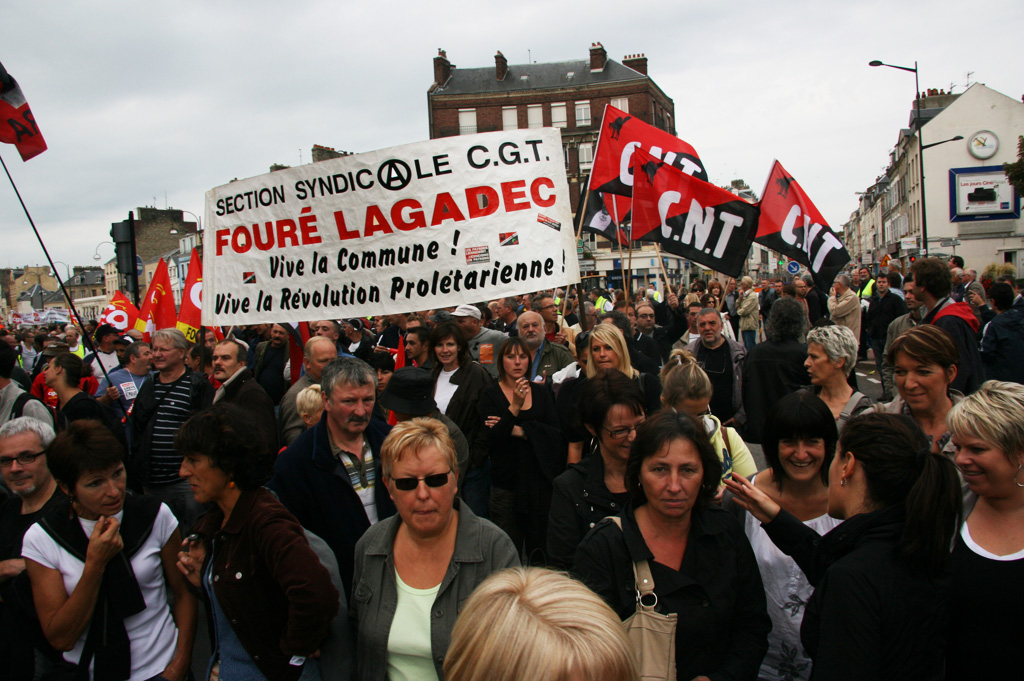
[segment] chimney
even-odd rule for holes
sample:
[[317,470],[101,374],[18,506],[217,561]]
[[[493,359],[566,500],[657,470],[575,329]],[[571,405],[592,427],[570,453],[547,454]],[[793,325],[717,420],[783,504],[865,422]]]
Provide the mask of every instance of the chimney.
[[508,67],[507,60],[499,50],[495,55],[496,71],[496,80],[503,81],[508,72]]
[[624,58],[622,63],[626,66],[644,75],[648,75],[647,66],[647,59],[644,54],[635,54],[631,55],[628,55]]
[[607,52],[600,42],[592,43],[590,50],[590,68],[591,72],[599,72],[603,71],[607,61]]
[[440,87],[444,86],[451,76],[451,65],[446,56],[446,51],[438,48],[438,56],[434,58],[434,81],[436,86]]

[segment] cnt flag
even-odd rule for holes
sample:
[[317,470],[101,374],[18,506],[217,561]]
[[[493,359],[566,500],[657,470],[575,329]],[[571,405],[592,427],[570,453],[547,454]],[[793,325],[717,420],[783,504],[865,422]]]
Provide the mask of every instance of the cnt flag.
[[760,202],[760,214],[755,241],[788,257],[808,267],[813,275],[818,286],[827,290],[836,275],[851,259],[842,242],[832,230],[796,180],[786,172],[779,162],[775,161]]
[[99,324],[109,324],[120,331],[124,332],[130,328],[134,328],[139,315],[139,310],[122,292],[116,291],[112,297],[110,304],[103,311],[99,320]]
[[631,196],[633,184],[633,166],[631,158],[635,148],[641,148],[667,165],[705,181],[709,178],[695,149],[688,143],[608,104],[605,108],[601,128],[590,176],[590,191]]
[[142,332],[146,341],[150,341],[150,334],[156,330],[176,327],[177,318],[167,265],[165,261],[161,258],[158,263],[156,271],[150,283],[145,295],[139,317],[135,324],[135,329]]
[[663,250],[695,261],[731,276],[740,276],[756,230],[758,209],[730,192],[694,177],[649,154],[641,148],[633,152],[633,237],[638,239],[645,236],[658,242]]
[[0,142],[15,144],[24,162],[47,150],[46,144],[39,130],[32,112],[16,80],[0,65]]
[[202,264],[198,250],[192,249],[190,260],[176,327],[183,332],[190,343],[198,343],[198,331],[201,325],[202,295]]

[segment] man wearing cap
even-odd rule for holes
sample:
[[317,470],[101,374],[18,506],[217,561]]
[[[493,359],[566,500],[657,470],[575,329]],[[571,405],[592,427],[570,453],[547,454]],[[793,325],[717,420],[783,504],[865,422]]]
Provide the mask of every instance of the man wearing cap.
[[458,306],[453,314],[454,320],[462,329],[466,337],[472,357],[486,369],[493,379],[497,379],[498,375],[496,359],[501,348],[508,336],[502,332],[487,328],[482,325],[482,311],[474,305],[464,304]]
[[329,362],[339,356],[337,346],[327,338],[320,336],[315,336],[307,341],[304,347],[304,373],[289,389],[282,398],[279,408],[280,441],[283,446],[291,445],[305,430],[305,425],[296,407],[296,397],[302,390],[312,385],[319,385],[323,369]]
[[455,446],[459,472],[464,473],[467,469],[469,462],[469,448],[468,441],[457,424],[439,410],[433,397],[434,379],[429,371],[422,368],[407,366],[398,369],[393,373],[387,386],[379,396],[378,401],[386,409],[394,413],[397,422],[402,422],[421,417],[428,417],[441,421],[447,428]]
[[363,332],[363,322],[357,318],[343,319],[341,324],[342,336],[339,354],[347,354],[368,362],[373,352],[373,342],[369,335]]
[[[98,326],[94,336],[94,346],[95,352],[90,353],[84,357],[84,363],[91,366],[97,364],[102,366],[105,372],[109,373],[120,367],[120,363],[115,346],[115,342],[120,336],[119,330],[107,323]],[[103,375],[98,367],[94,367],[94,374],[99,376]]]

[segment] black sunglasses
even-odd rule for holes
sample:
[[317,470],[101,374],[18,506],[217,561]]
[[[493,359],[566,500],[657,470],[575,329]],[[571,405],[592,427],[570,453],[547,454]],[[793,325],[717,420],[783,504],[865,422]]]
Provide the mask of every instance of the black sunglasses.
[[447,485],[450,472],[430,475],[423,478],[412,477],[400,478],[392,478],[393,483],[398,490],[405,491],[411,491],[416,490],[421,480],[429,487],[436,488]]

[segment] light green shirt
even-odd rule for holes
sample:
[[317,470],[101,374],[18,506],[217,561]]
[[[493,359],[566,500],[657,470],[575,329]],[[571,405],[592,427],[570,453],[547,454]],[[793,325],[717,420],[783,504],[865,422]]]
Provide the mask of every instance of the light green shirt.
[[397,603],[388,640],[388,681],[439,681],[432,657],[431,634],[431,610],[440,588],[440,584],[428,589],[417,589],[409,586],[403,582],[396,569]]

